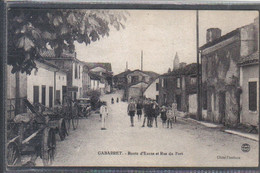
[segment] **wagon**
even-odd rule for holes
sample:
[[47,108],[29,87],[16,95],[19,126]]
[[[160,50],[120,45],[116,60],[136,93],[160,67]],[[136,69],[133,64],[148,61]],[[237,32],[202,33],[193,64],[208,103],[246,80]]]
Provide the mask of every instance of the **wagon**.
[[21,155],[32,155],[31,160],[33,164],[39,155],[43,162],[43,165],[46,166],[51,165],[54,159],[56,148],[56,137],[55,135],[58,131],[61,139],[63,140],[65,136],[64,135],[66,132],[66,127],[65,122],[63,118],[58,118],[57,119],[58,115],[48,110],[44,112],[44,111],[40,113],[27,99],[23,99],[25,104],[31,111],[31,113],[25,113],[16,115],[12,122],[8,122],[9,129],[8,138],[9,140],[7,144],[7,166],[21,165]]
[[68,97],[64,99],[66,100],[65,101],[63,105],[61,106],[63,107],[61,115],[62,113],[65,120],[66,128],[67,135],[69,133],[71,126],[71,124],[74,130],[78,128],[79,120],[79,111],[77,102],[74,101]]
[[84,117],[88,117],[90,115],[91,111],[91,102],[90,98],[81,98],[77,100],[77,104],[78,112],[79,116]]

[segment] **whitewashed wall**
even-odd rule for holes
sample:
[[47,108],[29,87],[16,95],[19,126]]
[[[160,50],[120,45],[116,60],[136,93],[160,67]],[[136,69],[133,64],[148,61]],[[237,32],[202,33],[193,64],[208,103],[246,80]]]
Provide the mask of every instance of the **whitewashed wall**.
[[159,83],[159,78],[155,80],[154,80],[150,86],[147,86],[149,87],[145,90],[144,95],[146,98],[150,98],[154,100],[156,100],[156,95],[159,95],[159,91],[160,90],[156,91],[156,83]]
[[[28,99],[32,104],[33,102],[33,86],[39,86],[39,103],[43,102],[42,101],[42,85],[45,85],[46,87],[46,101],[45,99],[46,106],[49,106],[49,87],[53,87],[54,90],[54,72],[56,69],[50,67],[46,65],[39,62],[36,62],[36,63],[38,70],[37,72],[35,69],[32,70],[31,75],[28,75],[27,80],[27,95]],[[54,103],[54,91],[53,92],[53,105]]]
[[197,94],[191,94],[193,95],[189,95],[189,113],[197,113]]
[[[56,90],[60,90],[60,97],[59,99],[61,102],[63,97],[62,92],[62,86],[67,86],[67,76],[65,72],[64,72],[58,71],[60,72],[56,72]],[[58,99],[57,97],[56,95],[56,99]]]

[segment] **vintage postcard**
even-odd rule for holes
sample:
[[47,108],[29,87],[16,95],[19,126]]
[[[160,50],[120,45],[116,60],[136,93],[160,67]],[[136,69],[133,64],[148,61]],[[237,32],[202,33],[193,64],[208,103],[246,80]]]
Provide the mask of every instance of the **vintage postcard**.
[[258,167],[259,157],[259,12],[252,10],[226,10],[122,9],[90,9],[44,8],[44,4],[41,8],[31,8],[7,7],[7,53],[5,69],[5,122],[6,126],[5,137],[5,161],[7,169],[18,169],[45,167],[189,167]]

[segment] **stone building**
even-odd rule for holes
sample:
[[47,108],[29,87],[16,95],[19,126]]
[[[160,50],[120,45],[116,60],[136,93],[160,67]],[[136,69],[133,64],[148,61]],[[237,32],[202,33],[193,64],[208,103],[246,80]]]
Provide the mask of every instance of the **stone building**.
[[201,52],[202,66],[202,81],[203,89],[202,93],[203,103],[203,119],[209,121],[218,123],[222,123],[226,125],[237,125],[240,121],[240,114],[241,110],[240,103],[241,88],[239,83],[240,75],[240,71],[238,66],[238,62],[240,61],[241,57],[246,57],[251,54],[257,50],[257,46],[255,44],[256,33],[258,32],[256,29],[256,22],[248,25],[238,28],[222,36],[220,29],[212,28],[207,30],[207,43],[200,48]]
[[196,63],[192,63],[185,66],[181,68],[176,69],[171,72],[164,74],[159,77],[159,105],[170,105],[175,101],[176,101],[178,110],[184,112],[189,112],[190,107],[189,103],[193,103],[192,104],[197,102],[196,97],[197,88],[196,85],[197,64]]

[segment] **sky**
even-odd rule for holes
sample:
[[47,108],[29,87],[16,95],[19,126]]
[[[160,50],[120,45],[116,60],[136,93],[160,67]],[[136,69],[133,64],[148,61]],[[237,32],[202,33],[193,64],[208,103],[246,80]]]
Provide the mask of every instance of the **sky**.
[[[180,62],[192,63],[196,61],[196,11],[190,10],[128,10],[129,14],[125,23],[125,29],[121,29],[118,31],[111,27],[110,35],[88,45],[76,43],[77,58],[86,62],[110,62],[112,65],[112,71],[117,74],[126,70],[126,62],[128,62],[128,69],[133,70],[141,68],[141,52],[143,49],[143,70],[148,71],[153,71],[160,74],[167,72],[173,65],[173,60],[177,51]],[[206,43],[206,29],[216,27],[221,29],[223,35],[239,27],[252,23],[259,13],[255,11],[199,11],[199,45],[201,46]]]

